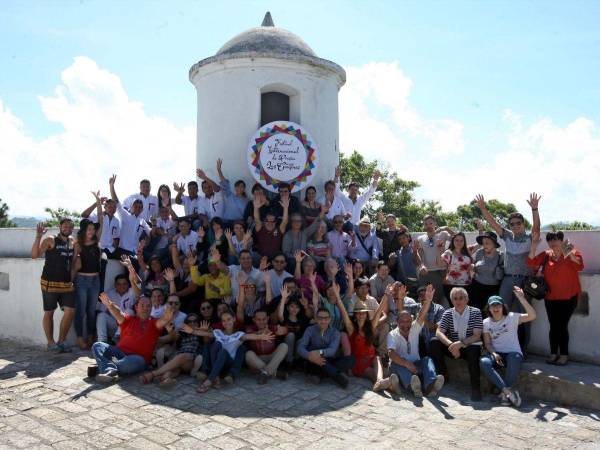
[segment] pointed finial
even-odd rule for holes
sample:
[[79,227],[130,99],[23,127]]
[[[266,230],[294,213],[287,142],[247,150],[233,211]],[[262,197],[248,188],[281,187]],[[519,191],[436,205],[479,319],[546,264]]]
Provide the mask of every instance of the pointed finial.
[[261,25],[263,27],[274,27],[274,23],[270,12],[268,11],[267,11],[264,17],[263,21]]

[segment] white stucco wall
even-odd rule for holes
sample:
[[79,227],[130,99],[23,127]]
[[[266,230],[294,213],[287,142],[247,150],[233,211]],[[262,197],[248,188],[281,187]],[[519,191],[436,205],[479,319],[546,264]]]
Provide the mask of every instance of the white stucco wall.
[[250,139],[260,126],[261,90],[268,86],[281,86],[281,89],[265,89],[266,92],[274,90],[288,94],[295,93],[290,99],[290,120],[307,128],[317,144],[319,163],[311,183],[321,192],[325,181],[332,178],[339,158],[338,143],[338,94],[340,79],[334,72],[305,63],[264,58],[249,59],[235,59],[212,63],[200,68],[192,80],[197,90],[198,107],[197,130],[197,165],[216,178],[215,162],[218,157],[224,158],[224,174],[232,181],[242,178],[249,188],[255,182],[248,168],[246,153]]

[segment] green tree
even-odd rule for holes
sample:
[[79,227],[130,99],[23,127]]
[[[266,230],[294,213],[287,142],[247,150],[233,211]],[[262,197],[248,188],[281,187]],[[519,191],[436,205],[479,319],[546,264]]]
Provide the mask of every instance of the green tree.
[[0,199],[0,228],[7,228],[16,227],[16,225],[10,220],[8,215],[9,207],[6,203],[2,202],[2,199]]
[[50,219],[45,221],[47,226],[58,226],[60,222],[63,218],[69,218],[73,220],[76,226],[78,226],[81,219],[81,214],[75,211],[70,211],[66,209],[61,207],[54,209],[48,207],[43,210],[50,215]]
[[543,228],[546,229],[555,230],[584,231],[589,231],[597,228],[588,223],[580,221],[573,221],[571,222],[559,222],[553,223]]
[[[472,231],[476,229],[474,221],[477,218],[482,219],[482,215],[474,199],[468,205],[461,205],[457,207],[455,215],[456,223],[453,225],[465,231]],[[518,210],[513,203],[504,203],[495,199],[487,200],[487,208],[498,224],[504,227],[508,227],[507,221],[508,215]],[[527,228],[532,227],[526,217],[525,220],[525,224]]]

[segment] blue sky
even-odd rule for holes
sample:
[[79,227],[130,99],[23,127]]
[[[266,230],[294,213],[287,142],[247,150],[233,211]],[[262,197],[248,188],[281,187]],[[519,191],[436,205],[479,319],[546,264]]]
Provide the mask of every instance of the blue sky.
[[[522,146],[509,148],[511,140],[525,138],[531,146],[529,130],[537,137],[535,126],[550,120],[550,127],[540,127],[547,132],[566,130],[580,117],[588,121],[590,146],[597,154],[598,124],[600,120],[600,2],[454,1],[450,2],[342,1],[265,2],[261,1],[222,2],[3,1],[0,16],[0,98],[4,107],[23,122],[21,132],[39,141],[64,132],[64,122],[50,120],[40,105],[39,97],[52,97],[61,82],[61,74],[79,56],[89,57],[100,68],[118,76],[129,99],[142,103],[147,116],[164,118],[181,128],[195,126],[196,91],[186,78],[190,65],[212,54],[230,38],[247,28],[259,25],[266,10],[270,10],[276,24],[301,36],[321,57],[333,60],[346,68],[360,68],[371,63],[394,63],[410,84],[409,103],[411,111],[416,111],[423,122],[449,119],[465,128],[460,136],[465,148],[443,164],[456,172],[461,166],[473,170],[500,152],[521,151]],[[365,98],[371,116],[393,128],[398,126],[385,118],[390,108]],[[427,147],[427,139],[398,134],[408,145],[408,153]],[[510,134],[514,118],[527,136]],[[600,223],[600,209],[584,218]],[[436,194],[434,185],[422,194]],[[441,198],[446,207],[454,206],[447,199]],[[511,111],[508,125],[505,110]],[[11,205],[13,211],[23,210]]]

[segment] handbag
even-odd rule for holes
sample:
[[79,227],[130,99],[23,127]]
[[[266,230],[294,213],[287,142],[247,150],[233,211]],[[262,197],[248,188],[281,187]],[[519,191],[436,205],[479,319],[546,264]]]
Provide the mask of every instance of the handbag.
[[[548,255],[549,254],[545,253],[544,261],[541,267],[541,276],[537,275],[531,276],[526,277],[524,283],[523,290],[526,295],[532,299],[543,300],[549,291],[549,287],[546,282],[543,275],[545,267],[548,261]],[[538,268],[538,273],[540,270]]]

